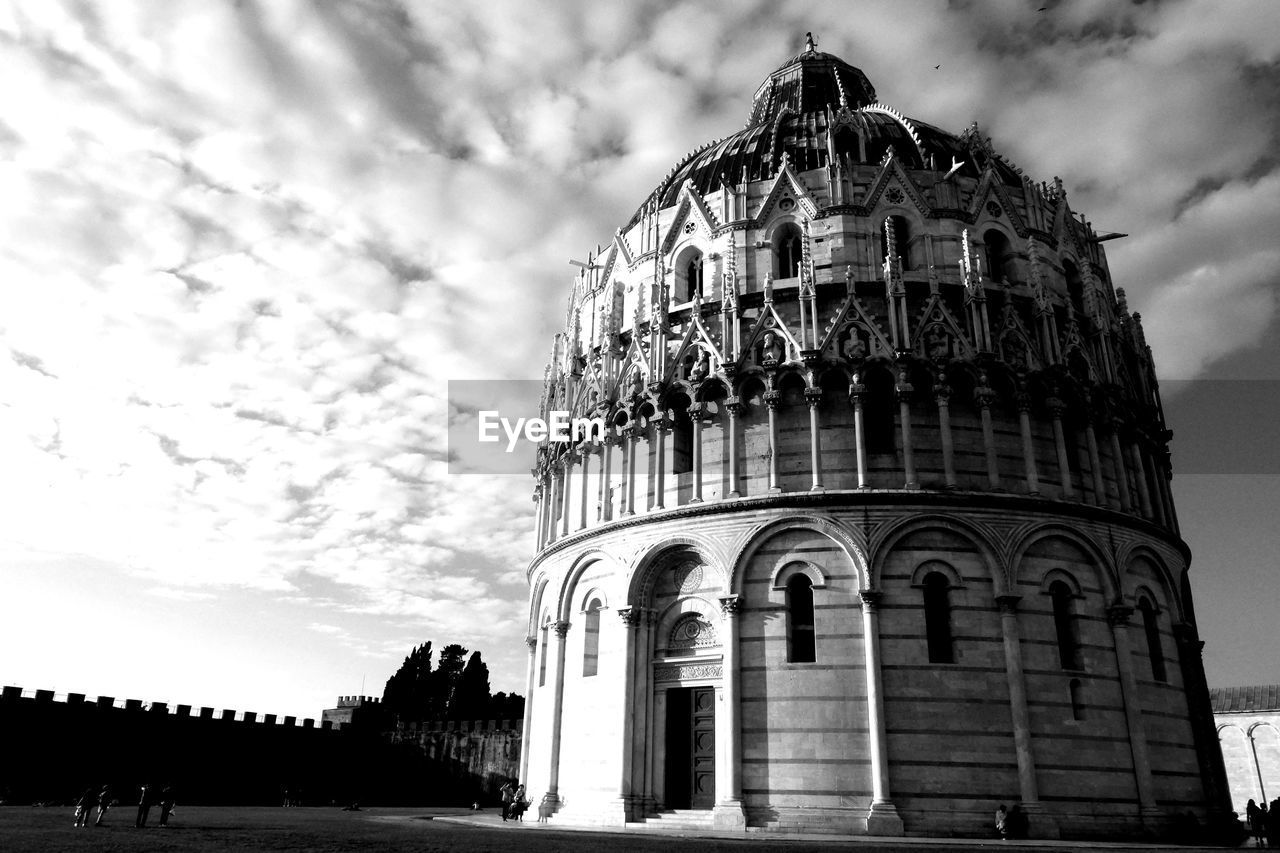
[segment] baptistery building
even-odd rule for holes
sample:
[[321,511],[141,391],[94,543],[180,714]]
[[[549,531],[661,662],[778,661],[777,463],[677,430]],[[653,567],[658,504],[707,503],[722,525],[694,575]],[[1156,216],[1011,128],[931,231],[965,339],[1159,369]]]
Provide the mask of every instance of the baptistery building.
[[528,693],[520,779],[551,821],[865,834],[991,835],[995,808],[1016,805],[1033,837],[1158,834],[1188,814],[1208,822],[1229,805],[1188,584],[1189,551],[1179,535],[1160,394],[1140,319],[1111,280],[1100,234],[1070,206],[1063,181],[1036,182],[1000,154],[976,126],[952,134],[882,103],[866,74],[809,43],[764,80],[752,97],[744,129],[698,148],[679,162],[577,276],[546,375],[542,414],[602,419],[607,429],[540,445],[534,473],[538,550],[529,566]]

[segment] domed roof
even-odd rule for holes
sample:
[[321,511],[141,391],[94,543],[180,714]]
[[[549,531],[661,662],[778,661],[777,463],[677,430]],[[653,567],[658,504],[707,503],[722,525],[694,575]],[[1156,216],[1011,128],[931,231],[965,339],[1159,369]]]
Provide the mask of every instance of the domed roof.
[[879,164],[891,146],[905,168],[947,171],[955,160],[966,161],[959,174],[977,178],[990,161],[1002,180],[1015,186],[1021,182],[1015,170],[988,150],[976,152],[968,133],[961,137],[908,117],[877,101],[875,89],[862,71],[831,54],[817,51],[810,35],[805,50],[784,62],[757,88],[745,129],[699,148],[679,163],[649,198],[670,207],[687,178],[700,193],[710,193],[725,183],[767,179],[776,173],[785,157],[795,172],[827,167],[833,153],[844,164]]

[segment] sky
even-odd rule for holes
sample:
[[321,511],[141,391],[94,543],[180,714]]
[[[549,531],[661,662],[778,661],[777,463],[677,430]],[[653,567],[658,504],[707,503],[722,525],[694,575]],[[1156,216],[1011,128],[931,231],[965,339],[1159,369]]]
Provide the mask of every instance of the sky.
[[976,120],[1002,153],[1040,181],[1062,176],[1072,207],[1123,238],[1106,244],[1114,279],[1143,318],[1175,433],[1175,500],[1189,547],[1210,684],[1280,683],[1276,555],[1280,553],[1280,451],[1268,445],[1280,410],[1280,3],[1056,1],[931,3],[437,2],[258,0],[0,1],[0,645],[0,682],[24,687],[311,717],[345,694],[377,694],[411,648],[426,640],[482,650],[494,690],[524,692],[525,570],[533,550],[530,478],[450,475],[447,468],[447,380],[539,379],[576,270],[566,262],[604,243],[683,154],[744,125],[754,89],[813,32],[820,47],[863,69],[886,104],[956,133]]

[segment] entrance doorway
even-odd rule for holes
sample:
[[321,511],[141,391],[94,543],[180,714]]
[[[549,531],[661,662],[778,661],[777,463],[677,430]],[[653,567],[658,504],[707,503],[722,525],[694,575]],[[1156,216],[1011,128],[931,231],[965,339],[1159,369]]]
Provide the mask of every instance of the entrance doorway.
[[669,808],[711,808],[715,801],[715,687],[670,688],[667,692],[665,802]]

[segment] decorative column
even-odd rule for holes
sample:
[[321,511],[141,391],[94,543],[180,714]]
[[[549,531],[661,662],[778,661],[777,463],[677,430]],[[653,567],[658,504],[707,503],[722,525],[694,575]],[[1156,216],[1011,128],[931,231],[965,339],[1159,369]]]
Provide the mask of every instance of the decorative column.
[[741,747],[739,653],[739,614],[742,602],[737,594],[719,598],[723,616],[722,665],[722,713],[718,715],[717,724],[718,741],[717,748],[716,804],[713,811],[714,823],[719,827],[745,827],[745,816],[741,800]]
[[906,371],[902,370],[899,375],[899,380],[895,387],[895,393],[899,403],[901,427],[900,427],[903,446],[903,460],[905,477],[904,488],[909,489],[918,489],[919,485],[916,474],[911,436],[910,400],[914,389],[908,379]]
[[855,448],[858,489],[868,488],[866,449],[863,408],[863,402],[866,391],[866,386],[857,381],[858,377],[855,373],[855,381],[850,385],[849,394],[854,412],[855,440]]
[[1090,459],[1093,491],[1096,505],[1101,506],[1107,506],[1108,502],[1106,497],[1105,486],[1102,473],[1100,456],[1093,419],[1091,416],[1085,427],[1085,433],[1088,452]]
[[[525,640],[528,650],[528,660],[526,686],[526,701],[524,709],[522,727],[522,744],[533,744],[533,734],[531,730],[531,726],[535,694],[536,656],[537,640],[536,636],[527,636]],[[529,781],[527,777],[530,748],[522,748],[520,758],[518,777],[521,783],[527,786]]]
[[956,474],[955,472],[953,439],[949,417],[949,400],[952,389],[943,382],[939,382],[935,387],[935,400],[938,412],[941,447],[944,471],[944,483],[946,488],[951,489],[957,488]]
[[582,461],[581,471],[579,475],[581,486],[581,496],[578,529],[583,531],[588,525],[588,512],[590,493],[590,460],[592,456],[592,447],[584,441],[580,450]]
[[548,527],[546,539],[548,544],[554,543],[559,537],[559,528],[560,524],[558,510],[562,498],[563,478],[562,463],[555,463],[551,469],[549,479],[550,499],[547,516]]
[[1147,743],[1144,729],[1136,679],[1133,672],[1132,655],[1128,635],[1129,620],[1134,609],[1126,605],[1116,604],[1107,608],[1107,616],[1112,632],[1120,679],[1121,695],[1128,731],[1141,816],[1146,820],[1158,818],[1163,814],[1156,803]]
[[1025,475],[1029,494],[1035,496],[1040,494],[1033,438],[1031,433],[1030,420],[1031,397],[1025,392],[1017,392],[1016,403],[1018,409],[1024,459]]
[[633,757],[636,724],[635,691],[637,636],[642,614],[640,608],[620,608],[618,612],[624,627],[624,638],[623,709],[622,732],[623,738],[619,792],[620,807],[623,823],[637,818],[633,788]]
[[997,398],[994,390],[987,386],[984,377],[983,382],[975,391],[975,399],[980,408],[983,437],[989,488],[995,490],[1000,488],[1000,482],[998,460],[990,408]]
[[1155,515],[1152,504],[1151,496],[1148,487],[1139,443],[1135,440],[1129,444],[1130,455],[1137,487],[1141,512],[1144,518],[1154,519]]
[[[1019,792],[1022,805],[1030,814],[1039,810],[1038,788],[1020,641],[1020,631],[1017,618],[1018,595],[1005,594],[996,596],[996,603],[999,609],[1015,748],[1018,768]],[[1056,827],[1040,813],[1032,824],[1038,836],[1057,837]]]
[[535,536],[537,548],[540,549],[544,544],[544,517],[546,501],[541,481],[534,491],[533,500],[536,506],[535,517]]
[[819,407],[822,401],[823,394],[820,388],[805,388],[804,395],[809,406],[811,441],[811,449],[812,491],[820,491],[824,490],[821,467],[821,445],[819,415]]
[[879,659],[878,608],[882,595],[879,591],[865,590],[860,592],[862,602],[864,635],[863,639],[867,689],[867,705],[873,796],[867,819],[867,833],[872,835],[891,836],[904,836],[903,822],[890,798],[887,745],[882,682]]
[[570,531],[570,520],[572,513],[571,507],[572,491],[572,472],[574,460],[573,450],[571,450],[564,455],[562,470],[561,501],[560,532],[561,537],[567,536]]
[[652,419],[653,440],[656,444],[654,501],[651,510],[661,510],[665,508],[665,471],[666,461],[665,446],[667,427],[665,413]]
[[1061,400],[1055,397],[1051,397],[1045,402],[1051,415],[1054,438],[1061,483],[1064,497],[1068,499],[1074,499],[1074,494],[1069,458],[1065,440],[1065,433],[1062,419],[1066,411],[1066,406]]
[[689,503],[699,503],[703,502],[702,487],[702,425],[704,414],[704,403],[692,403],[688,410],[692,423],[692,495]]
[[1110,443],[1112,459],[1122,512],[1131,512],[1133,508],[1129,488],[1128,478],[1125,466],[1119,435],[1122,424],[1118,419],[1112,421],[1110,425]]
[[735,396],[727,398],[725,402],[725,408],[728,413],[728,473],[729,479],[727,497],[740,497],[739,484],[738,459],[738,418],[742,410],[742,402]]
[[558,810],[559,799],[558,792],[558,783],[561,743],[566,636],[571,624],[565,621],[556,621],[552,626],[555,637],[555,673],[551,713],[551,735],[548,789],[542,801],[552,812]]
[[634,516],[635,484],[636,426],[634,421],[627,425],[624,431],[624,438],[625,444],[623,450],[624,479],[623,512],[625,516]]
[[779,441],[777,418],[777,414],[780,403],[780,393],[776,391],[768,391],[763,395],[768,411],[769,443],[770,454],[769,467],[769,492],[774,493],[780,492],[779,477],[780,466]]
[[604,437],[602,447],[602,470],[600,496],[599,519],[603,522],[611,521],[613,516],[612,471],[612,458],[615,439],[611,427]]

